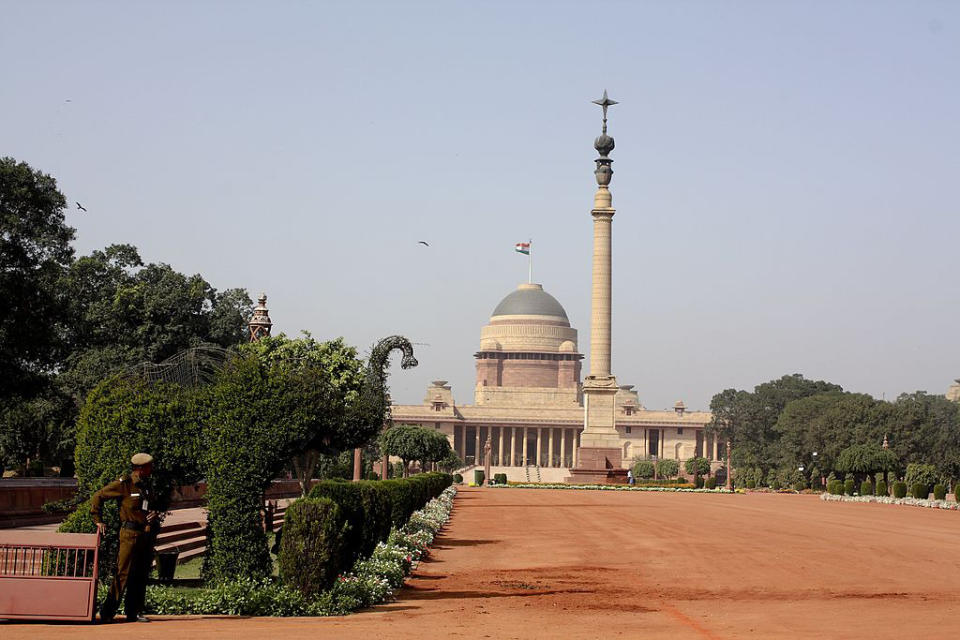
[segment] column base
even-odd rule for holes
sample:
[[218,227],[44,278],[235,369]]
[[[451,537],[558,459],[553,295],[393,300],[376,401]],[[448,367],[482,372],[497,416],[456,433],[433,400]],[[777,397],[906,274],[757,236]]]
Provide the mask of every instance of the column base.
[[627,480],[627,470],[620,468],[622,464],[620,447],[580,447],[577,467],[571,469],[567,482],[574,484],[625,484]]

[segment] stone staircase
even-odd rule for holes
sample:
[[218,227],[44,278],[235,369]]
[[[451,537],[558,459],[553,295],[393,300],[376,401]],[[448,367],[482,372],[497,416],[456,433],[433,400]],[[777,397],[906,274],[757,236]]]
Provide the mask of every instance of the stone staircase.
[[[205,554],[207,549],[206,521],[194,520],[196,521],[180,522],[163,526],[158,534],[155,548],[156,552],[171,551],[179,551],[178,564],[182,564]],[[272,531],[276,531],[282,525],[286,506],[278,505],[272,516]]]

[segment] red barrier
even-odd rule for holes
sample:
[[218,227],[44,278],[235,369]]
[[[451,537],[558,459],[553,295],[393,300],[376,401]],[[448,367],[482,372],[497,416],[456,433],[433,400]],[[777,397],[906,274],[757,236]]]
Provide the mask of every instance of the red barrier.
[[45,532],[0,530],[0,618],[13,619],[35,619],[85,621],[93,621],[97,586],[99,534],[51,533]]

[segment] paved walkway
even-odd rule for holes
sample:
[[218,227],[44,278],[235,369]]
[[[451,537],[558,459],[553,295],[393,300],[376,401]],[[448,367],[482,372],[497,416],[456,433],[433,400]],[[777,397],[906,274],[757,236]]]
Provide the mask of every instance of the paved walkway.
[[33,625],[0,625],[0,635],[6,640],[69,636],[73,638],[172,638],[338,638],[379,637],[404,638],[694,638],[955,638],[960,631],[960,513],[908,507],[822,502],[814,496],[758,494],[724,495],[497,489],[465,489],[458,495],[451,523],[437,540],[433,559],[423,564],[395,603],[344,618],[316,619],[165,618],[148,625],[93,627]]

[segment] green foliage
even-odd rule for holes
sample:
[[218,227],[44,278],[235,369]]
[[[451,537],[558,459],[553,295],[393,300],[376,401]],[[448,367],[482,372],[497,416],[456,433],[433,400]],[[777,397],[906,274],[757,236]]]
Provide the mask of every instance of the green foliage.
[[679,464],[677,460],[671,459],[663,459],[656,462],[657,477],[662,478],[673,478],[677,476],[679,472]]
[[704,475],[708,475],[710,472],[710,463],[705,457],[694,457],[685,461],[684,466],[686,473],[698,477]]
[[897,481],[893,483],[893,496],[898,499],[901,499],[905,497],[907,492],[907,484],[902,481]]
[[58,281],[73,255],[71,245],[75,230],[65,224],[66,201],[53,178],[9,157],[1,157],[0,162],[0,300],[4,301],[5,311],[0,318],[0,409],[12,399],[18,397],[30,399],[43,385],[45,371],[57,360],[62,323],[67,320],[67,311],[57,286]]
[[462,484],[463,482],[463,477],[460,473],[457,473],[453,474],[453,482],[456,484]]
[[844,487],[842,481],[836,479],[832,479],[827,481],[827,490],[829,494],[836,495],[843,495],[844,491]]
[[705,489],[712,490],[716,489],[716,477],[712,476],[705,479]]
[[881,496],[889,496],[889,490],[886,481],[880,480],[876,485],[876,495]]
[[329,498],[303,498],[293,502],[286,510],[278,562],[281,579],[288,586],[296,589],[308,597],[314,597],[329,586],[336,577],[343,553],[343,547],[347,540],[349,527],[341,515],[339,507]]
[[888,449],[883,449],[880,445],[866,444],[858,444],[843,449],[837,457],[836,464],[836,469],[844,473],[871,474],[878,472],[895,471],[899,466],[899,462],[894,452]]
[[929,485],[921,482],[916,482],[911,485],[911,494],[913,498],[920,499],[927,499],[929,496]]
[[428,462],[436,462],[446,458],[452,453],[448,438],[441,432],[436,430],[414,425],[398,425],[384,431],[380,438],[380,449],[386,454],[399,457],[403,461],[405,473],[410,461],[416,460],[420,462],[423,469]]
[[875,495],[875,488],[871,480],[867,479],[860,483],[860,488],[859,492],[861,496]]
[[959,504],[960,502],[960,483],[955,483],[954,486],[954,493],[955,499]]
[[494,476],[494,484],[505,485],[507,484],[507,473],[495,473]]
[[928,488],[940,480],[940,476],[935,466],[931,464],[914,463],[907,465],[906,472],[904,479],[909,486],[919,483]]
[[844,494],[849,495],[853,495],[855,488],[855,480],[851,477],[847,477],[843,483],[843,488]]
[[644,479],[653,478],[655,474],[655,466],[653,462],[648,460],[638,460],[634,465],[632,470],[635,478]]
[[747,468],[739,469],[736,474],[735,481],[738,487],[755,488],[763,484],[764,476],[762,469],[755,467],[749,467]]
[[320,482],[311,489],[309,497],[329,499],[336,504],[348,527],[335,566],[328,571],[334,575],[347,568],[359,558],[370,555],[378,543],[386,540],[392,527],[401,528],[414,512],[421,508],[430,500],[440,495],[453,481],[452,475],[441,473],[425,473],[403,479],[372,481],[346,482],[333,480]]
[[797,480],[793,485],[793,489],[798,492],[802,491],[808,488],[807,483],[803,480]]
[[936,483],[933,488],[934,498],[937,500],[946,500],[946,487],[940,483]]
[[242,577],[256,579],[270,575],[272,566],[260,517],[263,492],[293,454],[309,437],[308,427],[318,406],[328,399],[328,386],[319,383],[311,368],[296,370],[278,365],[267,365],[257,358],[249,356],[233,360],[224,370],[215,385],[207,391],[207,427],[204,435],[205,457],[203,466],[208,485],[207,500],[211,537],[205,573],[209,580],[223,582]]

